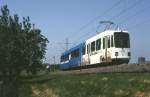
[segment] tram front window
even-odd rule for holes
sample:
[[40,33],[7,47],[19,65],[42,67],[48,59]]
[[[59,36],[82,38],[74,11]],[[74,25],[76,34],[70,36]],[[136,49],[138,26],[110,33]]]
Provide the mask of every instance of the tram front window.
[[129,35],[128,33],[119,32],[115,32],[114,34],[115,46],[115,47],[120,48],[130,48]]

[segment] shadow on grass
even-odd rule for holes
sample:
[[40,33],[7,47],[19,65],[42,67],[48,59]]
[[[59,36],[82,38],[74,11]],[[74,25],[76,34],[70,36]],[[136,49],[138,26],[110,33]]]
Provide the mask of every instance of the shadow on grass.
[[19,87],[19,97],[32,97],[32,89],[30,84],[21,84]]
[[[47,76],[44,75],[42,76],[22,76],[21,79],[22,77],[21,84],[19,87],[19,94],[20,96],[18,97],[32,97],[36,96],[32,94],[34,94],[34,90],[33,87],[36,86],[40,86],[47,83],[48,82],[54,79],[56,79],[56,77],[52,77],[45,75]],[[37,96],[35,97],[41,97],[39,96],[41,95]]]
[[23,83],[26,82],[24,83],[35,84],[42,84],[54,79],[57,79],[55,78],[49,78],[45,79],[35,80],[26,81],[23,81]]
[[21,85],[19,80],[14,80],[16,81],[10,80],[9,80],[5,82],[1,80],[0,83],[1,81],[0,86],[0,97],[20,97],[19,94],[19,89]]
[[26,83],[31,84],[40,84],[45,83],[51,80],[56,79],[56,77],[52,76],[45,75],[42,75],[38,76],[23,76],[21,77],[22,81],[20,82],[24,83],[28,84]]

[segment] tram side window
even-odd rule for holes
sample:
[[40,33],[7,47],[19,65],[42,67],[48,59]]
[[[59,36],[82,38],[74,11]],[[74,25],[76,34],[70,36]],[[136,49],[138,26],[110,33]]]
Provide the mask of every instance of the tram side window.
[[105,49],[105,38],[103,38],[103,49]]
[[110,37],[108,35],[108,48],[110,48]]
[[96,50],[100,50],[101,46],[101,39],[97,39],[99,40],[96,40]]
[[95,51],[95,42],[94,40],[91,44],[91,52]]
[[64,56],[61,56],[61,62],[65,61],[64,60]]
[[71,59],[72,59],[79,56],[79,49],[77,49],[71,52]]
[[71,54],[71,59],[75,58],[74,57],[74,51],[72,51]]
[[69,60],[69,54],[66,55],[66,60]]
[[113,38],[113,34],[111,37],[111,47],[115,46],[114,45]]
[[82,55],[85,55],[85,47],[87,46],[83,46],[82,51]]
[[75,57],[78,57],[79,55],[79,48],[78,50],[77,48]]
[[70,60],[69,59],[69,54],[65,54],[67,55],[64,55],[64,61]]
[[66,55],[62,55],[61,58],[61,62],[63,62],[69,60],[69,54],[64,54]]

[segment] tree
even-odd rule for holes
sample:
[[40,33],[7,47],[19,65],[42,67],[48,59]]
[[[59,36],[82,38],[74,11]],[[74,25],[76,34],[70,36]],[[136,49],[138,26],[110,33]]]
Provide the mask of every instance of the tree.
[[[30,22],[30,18],[28,17],[23,17],[23,21],[21,22],[19,22],[19,18],[17,14],[11,16],[8,7],[7,9],[7,5],[6,5],[1,8],[0,23],[0,66],[0,76],[2,76],[2,80],[4,84],[7,83],[12,82],[14,85],[13,81],[14,82],[16,83],[19,79],[19,75],[22,70],[26,70],[29,72],[36,73],[37,67],[41,64],[46,52],[46,46],[48,42],[47,38],[41,34],[41,30],[39,29],[34,27],[34,23],[33,26]],[[5,93],[2,97],[6,97]],[[12,93],[11,96],[12,97],[13,97]],[[18,97],[16,95],[14,97]]]

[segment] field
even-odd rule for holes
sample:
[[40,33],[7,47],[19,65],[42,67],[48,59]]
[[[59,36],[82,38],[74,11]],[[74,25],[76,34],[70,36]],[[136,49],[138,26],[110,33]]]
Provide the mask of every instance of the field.
[[20,87],[19,92],[20,97],[150,97],[150,74],[148,73],[94,73],[92,74],[79,74],[73,75],[68,74],[64,75],[52,74],[48,74],[43,76],[35,77],[31,79],[25,79],[22,81],[22,85]]

